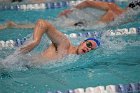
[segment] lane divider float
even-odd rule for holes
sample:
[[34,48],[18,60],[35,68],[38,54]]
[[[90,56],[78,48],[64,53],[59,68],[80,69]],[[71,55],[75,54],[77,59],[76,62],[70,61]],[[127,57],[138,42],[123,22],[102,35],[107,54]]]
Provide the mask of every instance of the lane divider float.
[[114,85],[102,86],[93,87],[89,87],[85,89],[83,88],[79,88],[71,90],[71,89],[67,91],[63,92],[59,90],[60,91],[52,92],[48,91],[50,92],[45,92],[48,93],[140,93],[140,82],[137,83],[123,84]]
[[[70,7],[78,4],[84,1],[85,0],[79,0],[75,1],[66,1],[54,2],[50,2],[35,4],[37,3],[31,4],[26,4],[28,3],[24,4],[19,4],[21,3],[17,4],[1,4],[0,6],[0,10],[31,10],[46,9],[54,9],[59,8]],[[110,2],[115,2],[115,0],[98,0],[96,1]]]

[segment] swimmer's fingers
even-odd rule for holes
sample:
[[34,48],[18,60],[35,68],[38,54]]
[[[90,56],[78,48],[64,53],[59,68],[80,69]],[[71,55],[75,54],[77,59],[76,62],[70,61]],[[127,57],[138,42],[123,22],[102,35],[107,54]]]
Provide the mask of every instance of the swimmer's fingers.
[[21,53],[27,53],[31,51],[37,44],[34,42],[33,42],[29,43],[29,44],[24,46],[21,48],[20,49]]
[[21,49],[20,47],[20,52],[21,54],[25,54],[29,52],[30,52],[31,48],[29,47],[22,47]]
[[20,48],[19,52],[20,50],[19,54],[25,54],[29,51],[25,50],[27,49],[21,48]]

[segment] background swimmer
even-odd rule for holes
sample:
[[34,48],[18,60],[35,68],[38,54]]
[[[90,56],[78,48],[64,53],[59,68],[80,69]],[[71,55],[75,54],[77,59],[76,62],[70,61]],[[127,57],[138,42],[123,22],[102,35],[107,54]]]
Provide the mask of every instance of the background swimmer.
[[0,26],[0,30],[2,30],[8,28],[17,28],[26,29],[30,29],[34,28],[35,24],[30,24],[32,23],[28,24],[30,23],[24,24],[18,24],[12,21],[8,21],[4,24],[1,24]]
[[61,12],[59,16],[64,16],[68,18],[69,18],[70,15],[75,11],[76,11],[76,9],[82,10],[86,8],[90,8],[97,9],[105,11],[105,12],[100,18],[98,21],[98,23],[108,23],[112,21],[122,14],[131,9],[135,10],[138,5],[139,8],[140,4],[140,1],[136,0],[130,3],[126,9],[123,9],[119,7],[119,6],[114,3],[107,2],[97,1],[91,1],[87,0],[89,1],[84,1],[81,3],[75,6],[71,9],[65,10],[62,12]]
[[[57,25],[58,24],[60,28],[60,22],[65,20],[65,22],[64,26],[61,27],[78,26],[93,26],[94,24],[96,25],[98,23],[108,23],[114,20],[119,16],[122,14],[123,14],[127,11],[132,10],[130,9],[135,10],[137,10],[138,9],[140,5],[140,1],[138,0],[131,2],[126,9],[123,9],[118,6],[114,3],[103,2],[99,1],[91,1],[87,0],[89,1],[84,1],[81,3],[77,5],[71,9],[65,10],[59,14],[59,16],[56,21],[51,22]],[[33,23],[23,23],[23,24],[12,22],[14,21],[9,21],[4,24],[1,24],[0,26],[0,30],[8,28],[22,28],[20,29],[24,28],[27,29],[30,28],[28,29],[32,28],[31,29],[35,27],[35,24]],[[78,19],[77,17],[73,20],[66,20],[69,19],[72,13],[77,10],[83,10],[87,8],[93,8],[89,10],[90,13],[85,12],[82,13],[87,13],[88,17],[91,14],[92,14],[90,18],[89,19],[86,15],[84,18],[85,18],[84,21],[82,17],[82,20]],[[131,18],[129,21],[129,18],[127,22],[122,22],[123,24],[132,21]],[[98,13],[97,11],[100,10],[102,10],[102,13]],[[94,10],[92,9],[98,9],[95,11],[96,12],[90,10],[92,10]],[[79,16],[80,14],[80,19],[82,14],[78,13],[79,15],[76,16]],[[62,17],[66,17],[67,18],[62,18]],[[95,12],[93,13],[90,12]],[[94,20],[91,19],[93,18]],[[91,21],[93,22],[88,22]],[[74,14],[73,16],[75,16]]]

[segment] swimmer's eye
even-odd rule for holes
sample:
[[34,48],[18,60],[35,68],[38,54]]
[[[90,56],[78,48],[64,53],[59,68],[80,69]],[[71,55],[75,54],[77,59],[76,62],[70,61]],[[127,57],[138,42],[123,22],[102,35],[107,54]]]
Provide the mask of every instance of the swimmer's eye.
[[88,48],[92,48],[92,43],[88,41],[87,40],[86,45]]

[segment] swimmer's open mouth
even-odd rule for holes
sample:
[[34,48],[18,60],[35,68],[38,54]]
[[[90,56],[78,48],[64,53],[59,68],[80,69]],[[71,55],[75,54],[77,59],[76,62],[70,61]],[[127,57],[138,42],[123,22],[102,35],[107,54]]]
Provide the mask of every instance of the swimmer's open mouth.
[[87,52],[83,49],[82,48],[83,53],[85,53]]

